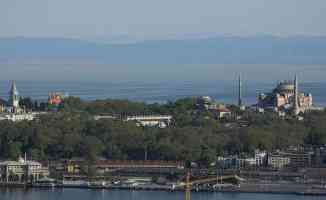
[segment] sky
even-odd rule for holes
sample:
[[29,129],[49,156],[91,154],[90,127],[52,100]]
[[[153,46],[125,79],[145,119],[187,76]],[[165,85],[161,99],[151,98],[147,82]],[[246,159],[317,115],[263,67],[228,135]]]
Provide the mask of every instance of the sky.
[[264,34],[281,36],[304,35],[326,35],[326,27],[324,23],[326,16],[326,0],[320,0],[211,0],[95,0],[0,0],[0,37],[13,37],[17,36],[32,37],[56,37],[89,39],[104,38],[116,38],[161,39],[192,37],[200,37],[208,35],[232,35],[243,36]]
[[[326,0],[320,0],[182,0],[0,0],[0,38],[15,37],[68,38],[117,42],[123,42],[145,40],[183,39],[230,35],[241,36],[273,35],[286,37],[291,36],[326,36],[326,28],[325,24],[326,14]],[[146,68],[145,72],[140,70],[139,66],[126,67],[108,66],[95,66],[91,63],[86,65],[82,63],[73,64],[62,61],[37,64],[40,61],[32,61],[13,64],[0,63],[0,68],[4,69],[0,75],[0,79],[4,80],[13,79],[33,80],[45,79],[78,80],[135,79],[142,79],[150,77],[154,79],[180,79],[184,80],[205,79],[209,78],[214,79],[234,79],[234,73],[239,69],[220,66],[201,66],[173,67],[174,71],[170,68],[159,65]],[[271,79],[292,77],[293,68],[287,68],[288,73],[283,73],[284,69],[271,76],[274,71],[269,71],[270,67],[259,66],[261,79]],[[309,80],[324,80],[325,74],[324,66],[317,66],[317,71],[300,73]],[[250,74],[256,78],[258,73],[255,66]],[[247,66],[243,71],[249,71],[252,69]]]

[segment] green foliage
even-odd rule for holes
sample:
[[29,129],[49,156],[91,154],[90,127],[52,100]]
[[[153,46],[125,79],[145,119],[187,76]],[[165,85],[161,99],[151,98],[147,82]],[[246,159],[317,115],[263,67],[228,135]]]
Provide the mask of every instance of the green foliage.
[[20,106],[28,110],[36,109],[35,108],[35,104],[32,100],[31,98],[27,97],[28,98],[23,98],[19,100],[19,102]]
[[[147,105],[143,103],[131,102],[124,100],[105,100],[90,102],[86,102],[74,97],[69,97],[59,108],[60,112],[42,115],[39,120],[30,122],[24,121],[16,123],[5,121],[0,121],[0,158],[8,158],[15,159],[26,152],[28,156],[38,160],[84,157],[90,164],[100,157],[111,159],[123,159],[142,160],[146,158],[152,160],[175,160],[194,161],[201,165],[207,166],[216,160],[216,155],[250,153],[257,148],[268,150],[287,148],[288,146],[305,144],[318,145],[326,143],[326,112],[318,112],[308,113],[304,115],[305,120],[301,122],[293,119],[282,120],[272,113],[260,114],[248,111],[237,111],[243,115],[245,120],[249,122],[249,127],[240,127],[236,125],[228,126],[223,122],[216,119],[212,113],[204,111],[197,111],[194,98],[181,99],[175,102],[170,102],[164,105],[156,104]],[[174,121],[173,126],[165,129],[139,127],[133,122],[124,122],[120,120],[93,120],[93,115],[103,113],[121,114],[126,113],[134,114],[143,112],[150,113],[168,114],[173,115]],[[86,166],[85,172],[92,176],[92,169]]]

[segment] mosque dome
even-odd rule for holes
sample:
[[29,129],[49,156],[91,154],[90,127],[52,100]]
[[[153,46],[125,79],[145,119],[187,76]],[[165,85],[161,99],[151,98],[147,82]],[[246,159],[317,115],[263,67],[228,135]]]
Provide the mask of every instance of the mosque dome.
[[295,89],[295,84],[294,86],[293,82],[288,81],[284,81],[284,82],[279,83],[276,89],[277,92],[280,93],[293,93]]

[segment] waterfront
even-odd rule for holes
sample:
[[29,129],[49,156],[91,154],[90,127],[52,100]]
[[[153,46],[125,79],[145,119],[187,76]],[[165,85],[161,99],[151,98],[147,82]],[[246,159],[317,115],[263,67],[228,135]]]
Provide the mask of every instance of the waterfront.
[[[49,92],[58,91],[64,91],[73,96],[78,96],[85,100],[105,99],[109,98],[116,99],[127,99],[135,101],[144,101],[150,103],[156,102],[163,103],[169,101],[173,101],[179,98],[195,96],[210,96],[214,98],[219,102],[230,103],[236,103],[237,99],[237,85],[236,80],[232,81],[221,81],[215,80],[217,81],[161,81],[153,82],[147,81],[139,82],[141,81],[101,82],[75,82],[31,81],[16,81],[21,95],[26,97],[28,96],[40,100],[47,100]],[[276,81],[265,82],[249,81],[244,80],[243,98],[245,104],[252,104],[256,103],[258,94],[262,92],[270,92],[275,85]],[[313,102],[317,105],[326,106],[324,90],[326,87],[326,82],[302,82],[300,85],[300,89],[305,92],[313,93]],[[10,87],[10,81],[0,81],[0,97],[8,98],[7,92]]]
[[[0,188],[0,200],[41,200],[45,199],[50,200],[58,200],[56,199],[65,200],[75,199],[82,200],[102,200],[106,199],[115,200],[153,200],[151,199],[160,200],[180,200],[184,199],[184,192],[174,192],[152,191],[136,191],[114,190],[95,190],[73,189],[30,189],[26,190],[22,189],[18,189]],[[300,196],[296,195],[274,194],[267,194],[245,193],[192,193],[192,200],[217,200],[215,199],[223,200],[262,200],[260,199],[269,200],[320,200],[326,198],[323,196]]]

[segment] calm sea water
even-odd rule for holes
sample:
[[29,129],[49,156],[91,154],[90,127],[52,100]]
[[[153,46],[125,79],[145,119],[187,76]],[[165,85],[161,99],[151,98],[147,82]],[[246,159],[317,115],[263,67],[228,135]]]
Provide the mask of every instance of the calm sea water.
[[[104,99],[108,98],[119,99],[128,99],[136,101],[144,101],[150,103],[157,102],[162,103],[184,97],[197,96],[212,96],[220,102],[231,103],[237,103],[237,88],[236,81],[208,81],[186,82],[177,81],[171,82],[158,81],[146,82],[62,82],[28,81],[17,81],[17,86],[22,96],[29,96],[35,99],[43,100],[47,99],[48,93],[52,91],[63,91],[73,96],[78,96],[85,100]],[[246,104],[252,104],[256,102],[257,94],[263,92],[270,92],[275,86],[277,82],[264,82],[244,81],[243,92],[244,100]],[[326,106],[326,82],[305,82],[300,84],[300,90],[308,93],[312,93],[314,102],[317,105]],[[10,81],[0,81],[0,97],[7,99],[10,86]]]
[[[70,200],[74,199],[83,200],[151,200],[184,200],[184,193],[180,192],[176,192],[146,191],[122,191],[94,190],[72,189],[31,189],[27,190],[19,189],[0,189],[0,199],[3,200]],[[193,193],[191,198],[194,200],[320,200],[325,199],[325,197],[311,196],[283,195],[270,194],[238,193]]]

